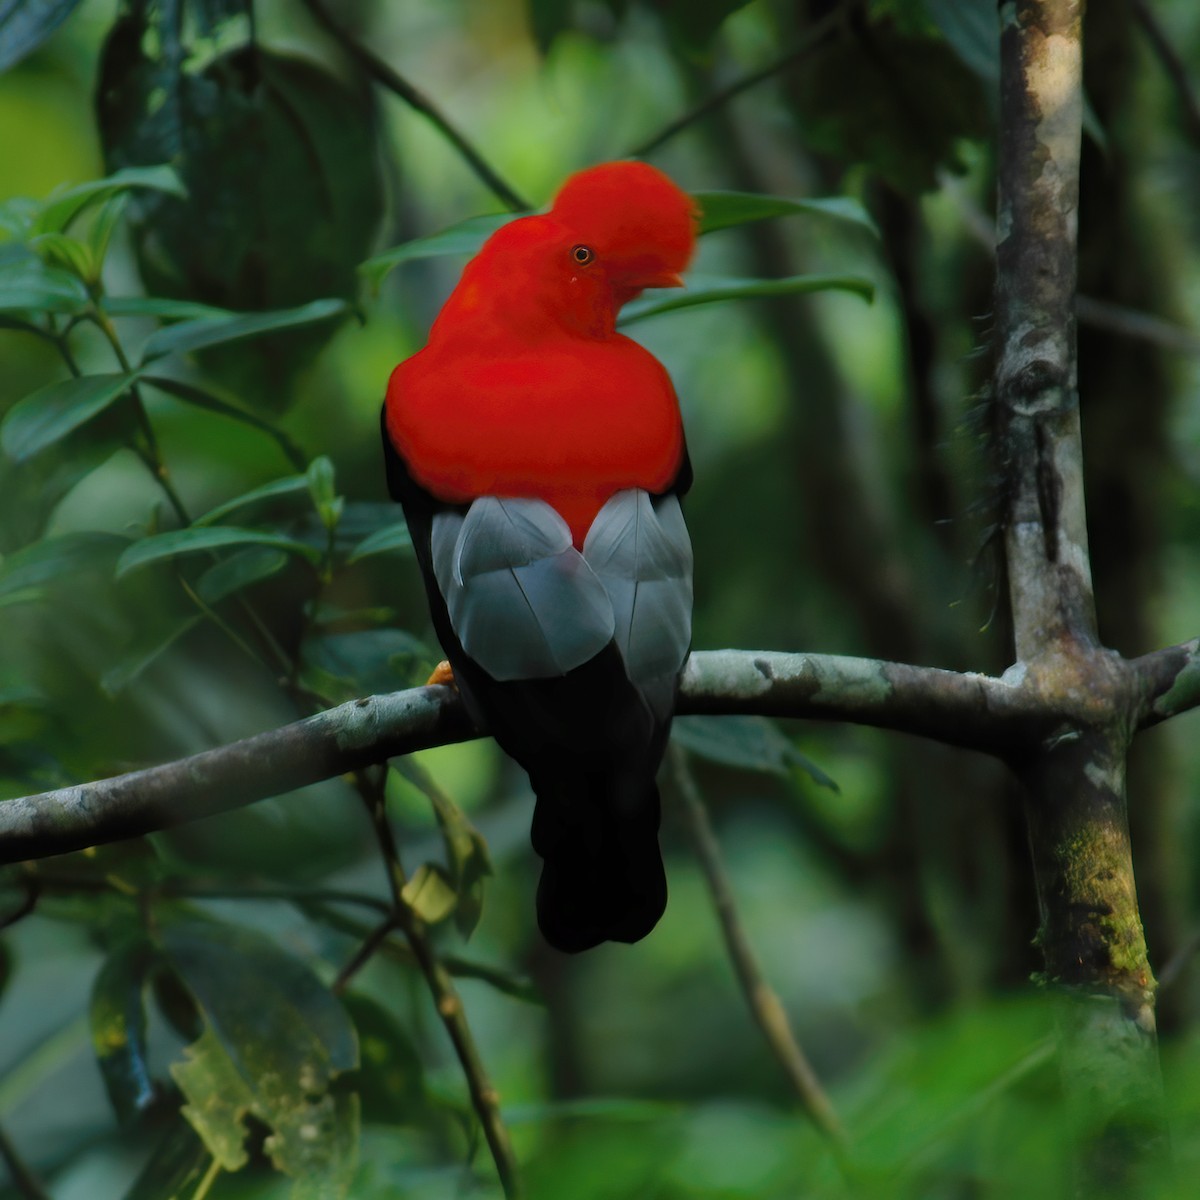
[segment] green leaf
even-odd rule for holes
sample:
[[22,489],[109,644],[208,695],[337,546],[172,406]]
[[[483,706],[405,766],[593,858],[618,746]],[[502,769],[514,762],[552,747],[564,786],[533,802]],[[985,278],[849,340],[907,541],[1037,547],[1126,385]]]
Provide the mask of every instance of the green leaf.
[[334,466],[328,456],[321,455],[310,464],[306,475],[310,496],[319,518],[326,529],[332,530],[336,527],[341,516],[345,500],[336,494]]
[[696,306],[733,300],[806,294],[831,290],[850,291],[871,303],[874,296],[874,283],[861,276],[800,275],[778,279],[695,279],[685,292],[658,297],[649,297],[634,301],[623,308],[617,325],[623,327],[660,314]]
[[135,636],[134,650],[124,655],[116,665],[104,672],[100,680],[101,689],[110,697],[117,696],[134,681],[181,637],[199,624],[203,618],[198,614],[151,621],[152,628],[139,628]]
[[423,922],[430,925],[438,923],[446,918],[453,912],[458,900],[453,884],[445,870],[440,864],[426,862],[421,865],[405,885],[402,891],[402,898]]
[[174,1065],[171,1072],[187,1099],[184,1114],[225,1169],[236,1170],[246,1162],[244,1118],[249,1114],[270,1128],[264,1147],[277,1168],[297,1181],[292,1196],[346,1197],[353,1173],[358,1131],[357,1097],[328,1092],[335,1077],[359,1066],[356,1030],[340,1003],[305,965],[262,934],[230,925],[187,918],[166,923],[162,933],[163,949],[197,1003],[206,1023],[205,1033],[185,1051],[185,1061]]
[[79,532],[46,538],[7,556],[0,563],[0,600],[11,594],[39,590],[46,585],[64,577],[77,577],[92,571],[109,571],[119,552],[129,544],[127,538],[112,534],[96,532]]
[[731,191],[696,192],[693,197],[701,206],[700,233],[705,234],[762,220],[800,214],[829,218],[865,229],[878,239],[879,231],[872,217],[856,198],[844,196],[799,199]]
[[998,86],[1000,73],[1000,27],[997,5],[990,0],[925,0],[929,14],[961,61],[992,88]]
[[341,1000],[354,1022],[359,1042],[361,1064],[354,1077],[355,1089],[360,1098],[363,1122],[393,1125],[421,1122],[429,1118],[431,1106],[425,1087],[422,1062],[408,1032],[390,1011],[375,1000],[357,993],[349,993]]
[[106,959],[93,985],[89,1012],[92,1043],[106,1088],[119,1122],[128,1125],[150,1106],[155,1098],[155,1088],[149,1069],[144,991],[150,977],[162,965],[159,951],[148,939],[139,935],[123,943]]
[[217,307],[186,300],[147,296],[121,297],[103,296],[99,306],[111,317],[153,317],[176,320],[191,319],[226,319],[239,315]]
[[428,258],[455,255],[474,255],[495,231],[518,217],[508,213],[472,217],[431,235],[405,242],[363,262],[358,269],[374,289],[378,288],[391,270],[405,262]]
[[150,536],[132,543],[121,556],[116,565],[116,574],[118,578],[137,568],[190,553],[253,545],[270,546],[315,563],[320,556],[313,548],[304,543],[280,534],[259,530],[220,526],[188,528]]
[[233,512],[279,498],[307,494],[309,486],[307,476],[297,475],[271,481],[244,494],[218,505],[193,522],[193,527],[202,527],[216,524]]
[[27,311],[73,315],[83,311],[89,303],[87,289],[81,280],[69,272],[46,266],[39,258],[31,258],[0,267],[0,312],[23,312]]
[[360,560],[374,555],[396,551],[409,551],[412,547],[411,536],[406,523],[402,520],[373,533],[358,543],[348,557],[347,563],[352,564]]
[[170,354],[184,353],[324,321],[345,314],[349,309],[347,301],[327,297],[290,309],[258,313],[245,313],[223,318],[207,318],[185,321],[158,331],[147,340],[142,353],[142,363]]
[[89,375],[60,381],[43,387],[14,404],[0,424],[0,445],[12,460],[22,461],[30,458],[52,445],[115,403],[139,377],[138,371],[128,373]]
[[157,376],[145,376],[144,382],[186,403],[241,422],[266,434],[277,443],[281,451],[293,466],[302,469],[307,461],[307,456],[289,436],[269,422],[215,395],[212,391],[181,380]]
[[195,1196],[197,1188],[211,1160],[208,1150],[191,1125],[183,1120],[175,1120],[170,1126],[166,1134],[156,1147],[123,1200],[188,1200]]
[[120,170],[105,178],[76,186],[46,202],[34,224],[37,233],[58,233],[64,231],[77,216],[91,204],[104,201],[119,193],[135,188],[148,189],[181,197],[186,196],[186,192],[174,168],[169,165],[130,167]]
[[51,267],[65,269],[87,283],[95,283],[99,277],[98,264],[87,244],[69,235],[58,233],[46,233],[33,238],[28,245]]
[[252,547],[235,553],[210,567],[197,581],[196,592],[206,604],[216,605],[229,596],[280,572],[288,561],[288,556],[281,550],[270,547]]
[[102,268],[107,255],[112,236],[124,215],[129,198],[127,193],[118,193],[110,197],[102,203],[87,235],[87,244],[96,267],[96,280],[99,280]]
[[48,38],[79,4],[80,0],[10,0],[0,7],[0,72],[6,71],[32,52]]
[[396,769],[430,800],[442,835],[449,867],[449,882],[458,898],[455,919],[460,933],[466,938],[472,933],[482,913],[483,879],[493,873],[487,842],[464,812],[435,782],[428,772],[410,758],[398,760]]
[[767,717],[728,715],[724,716],[678,716],[672,724],[672,737],[689,752],[704,759],[740,769],[786,776],[793,767],[803,770],[819,785],[838,792],[836,782],[796,749],[793,743]]

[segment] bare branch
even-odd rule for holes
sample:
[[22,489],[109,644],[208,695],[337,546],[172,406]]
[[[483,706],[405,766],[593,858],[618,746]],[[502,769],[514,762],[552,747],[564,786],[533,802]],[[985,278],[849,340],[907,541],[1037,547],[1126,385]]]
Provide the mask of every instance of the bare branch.
[[[454,691],[443,687],[428,687],[356,700],[287,726],[156,767],[0,803],[0,864],[46,857],[155,831],[238,807],[414,751],[479,737]],[[734,713],[849,721],[930,737],[950,744],[1001,753],[1015,749],[1053,726],[1058,718],[1016,684],[985,676],[849,657],[727,650],[694,653],[686,666],[678,700],[679,713],[706,714]]]
[[840,1158],[847,1148],[846,1133],[810,1062],[795,1037],[786,1012],[776,992],[766,980],[740,919],[721,852],[700,792],[688,764],[686,752],[673,745],[671,760],[678,790],[683,802],[687,827],[714,904],[725,944],[749,1009],[814,1124],[829,1139]]

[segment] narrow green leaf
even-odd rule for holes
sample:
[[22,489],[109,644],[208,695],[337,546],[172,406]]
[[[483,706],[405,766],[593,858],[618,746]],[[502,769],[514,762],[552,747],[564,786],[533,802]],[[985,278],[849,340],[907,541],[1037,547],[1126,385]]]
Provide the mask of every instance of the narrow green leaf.
[[195,527],[149,536],[131,544],[117,562],[116,574],[118,578],[137,568],[190,553],[253,545],[270,546],[315,563],[319,557],[318,552],[303,542],[272,532],[223,526]]
[[96,267],[96,279],[98,280],[107,255],[112,236],[123,217],[129,198],[128,193],[122,192],[111,196],[101,204],[87,236],[87,244]]
[[795,748],[791,740],[767,717],[727,715],[677,717],[672,724],[672,737],[687,750],[698,757],[730,767],[785,776],[794,768],[802,769],[819,785],[838,791],[836,782]]
[[117,193],[134,188],[148,189],[167,193],[180,197],[186,196],[186,191],[173,167],[166,165],[145,167],[127,167],[103,179],[81,184],[47,201],[36,220],[35,229],[37,233],[55,233],[64,231],[76,217],[89,205],[106,200]]
[[700,205],[702,210],[700,230],[703,234],[762,220],[800,214],[830,218],[865,229],[878,239],[881,235],[872,217],[858,200],[845,196],[800,199],[730,191],[696,192],[693,197]]
[[0,600],[9,595],[39,589],[65,576],[80,576],[89,571],[109,570],[120,551],[129,544],[127,538],[112,534],[95,532],[79,532],[45,538],[7,556],[0,563]]
[[402,520],[376,531],[361,541],[348,556],[347,563],[352,564],[369,556],[396,551],[410,551],[412,547],[411,536],[406,523]]
[[244,508],[288,496],[305,495],[308,491],[308,480],[306,476],[296,475],[273,480],[242,495],[218,505],[194,521],[192,527],[202,527],[217,524],[230,514]]
[[200,623],[203,618],[198,613],[171,621],[153,622],[156,628],[143,632],[139,631],[132,651],[126,654],[115,666],[104,672],[100,679],[101,688],[110,697],[117,696],[134,681],[181,637]]
[[12,0],[0,6],[0,73],[19,62],[45,41],[79,4],[80,0]]
[[276,574],[287,564],[288,555],[274,547],[251,547],[237,552],[209,568],[197,581],[196,592],[206,604],[215,605],[230,596],[250,586]]
[[350,311],[346,300],[329,298],[314,301],[296,308],[258,313],[243,313],[232,317],[190,320],[159,330],[147,340],[142,353],[142,363],[173,353],[184,353],[263,335],[281,330],[325,321]]
[[46,233],[31,239],[30,246],[49,266],[65,269],[87,283],[94,283],[98,278],[98,265],[88,245],[76,238],[60,233]]
[[306,474],[310,496],[317,514],[326,529],[334,529],[337,525],[344,507],[344,499],[336,494],[335,473],[332,461],[326,455],[321,455],[310,464]]
[[127,1126],[149,1107],[155,1098],[155,1090],[149,1069],[144,991],[150,977],[162,963],[157,948],[143,936],[139,935],[120,945],[106,960],[92,987],[89,1014],[93,1047],[109,1097],[120,1123]]
[[389,273],[404,262],[427,258],[455,255],[474,255],[495,231],[516,218],[513,213],[473,217],[451,226],[437,233],[405,242],[363,262],[358,269],[373,288],[377,289]]
[[238,421],[264,433],[275,441],[284,455],[295,468],[303,469],[308,458],[289,436],[270,423],[216,395],[212,391],[181,380],[157,376],[146,376],[143,382],[184,402]]
[[659,314],[707,304],[736,300],[806,294],[830,290],[844,290],[858,295],[870,303],[874,297],[874,284],[862,276],[802,275],[775,279],[721,279],[693,280],[690,288],[682,293],[636,300],[624,307],[618,325],[626,326]]
[[153,317],[176,320],[193,319],[226,319],[238,315],[228,310],[192,301],[160,297],[144,296],[120,297],[104,296],[99,305],[110,317]]
[[459,898],[444,868],[435,863],[423,863],[402,889],[402,897],[412,910],[427,924],[435,924],[447,918],[453,911]]
[[0,312],[38,312],[74,315],[84,310],[90,301],[83,281],[69,272],[47,266],[39,259],[32,257],[27,260],[9,264],[0,269]]
[[52,445],[115,403],[139,377],[139,371],[129,373],[90,375],[67,379],[43,387],[14,404],[0,424],[0,445],[14,461],[24,461]]
[[123,1200],[186,1200],[194,1196],[212,1156],[191,1125],[183,1120],[175,1120],[170,1126],[166,1134],[156,1147]]

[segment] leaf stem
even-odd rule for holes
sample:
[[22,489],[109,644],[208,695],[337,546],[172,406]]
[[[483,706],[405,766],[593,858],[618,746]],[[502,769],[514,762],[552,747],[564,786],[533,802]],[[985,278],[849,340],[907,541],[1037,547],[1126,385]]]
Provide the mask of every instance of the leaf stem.
[[376,81],[400,97],[412,108],[426,117],[455,148],[481,181],[513,212],[529,211],[534,207],[508,184],[425,94],[398,74],[391,66],[377,57],[352,37],[348,30],[336,20],[321,0],[304,0],[305,4],[319,25]]
[[449,973],[437,956],[424,924],[402,896],[407,880],[387,815],[384,787],[386,768],[379,772],[357,771],[355,781],[369,812],[375,834],[386,865],[397,925],[404,933],[433,998],[436,1010],[450,1038],[467,1082],[472,1103],[482,1128],[507,1200],[518,1200],[522,1193],[515,1157],[507,1129],[500,1112],[498,1094],[491,1083],[466,1018],[465,1009]]
[[784,1070],[811,1120],[830,1142],[843,1169],[848,1148],[847,1136],[826,1093],[796,1038],[777,992],[767,983],[739,915],[719,845],[685,751],[676,743],[671,743],[670,756],[676,786],[682,801],[686,826],[711,895],[727,950],[751,1013]]

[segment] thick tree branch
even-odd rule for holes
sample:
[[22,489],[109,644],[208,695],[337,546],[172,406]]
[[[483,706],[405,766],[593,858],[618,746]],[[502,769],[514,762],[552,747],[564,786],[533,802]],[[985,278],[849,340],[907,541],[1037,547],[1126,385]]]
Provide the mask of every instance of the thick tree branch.
[[[281,728],[161,766],[0,803],[0,864],[45,857],[147,833],[238,807],[416,750],[479,736],[452,690],[435,686],[360,699]],[[734,713],[848,721],[901,731],[1000,754],[1013,752],[1053,730],[1062,719],[1033,696],[1003,679],[849,657],[726,650],[694,653],[685,670],[677,706],[680,713],[707,714]]]

